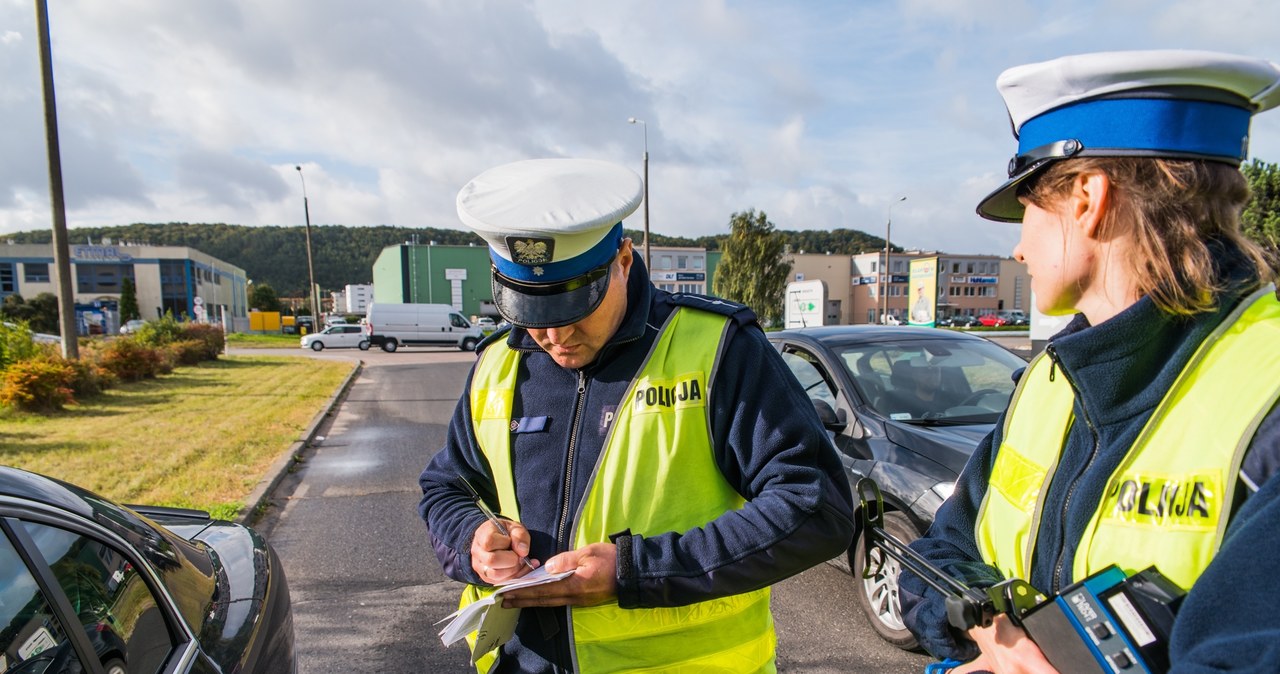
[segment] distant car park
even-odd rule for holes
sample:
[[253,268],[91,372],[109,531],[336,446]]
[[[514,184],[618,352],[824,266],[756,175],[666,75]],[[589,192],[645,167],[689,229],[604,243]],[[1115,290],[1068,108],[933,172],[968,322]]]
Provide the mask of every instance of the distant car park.
[[[61,336],[50,334],[32,331],[28,328],[33,342],[37,343],[54,344],[61,344]],[[11,322],[5,321],[4,326],[10,329],[19,329],[19,325]]]
[[309,348],[315,351],[321,351],[326,348],[358,348],[363,351],[368,349],[370,345],[369,338],[362,325],[345,324],[331,325],[320,332],[303,336],[300,340],[300,347]]
[[177,674],[199,672],[288,673],[297,670],[289,587],[279,558],[259,534],[247,527],[211,518],[207,512],[165,507],[121,506],[68,484],[11,467],[0,466],[0,621],[0,664],[10,673],[67,672],[163,672]]
[[146,324],[146,320],[136,319],[131,319],[121,326],[119,331],[121,335],[135,334],[139,329]]
[[[768,336],[809,396],[835,444],[852,486],[865,476],[876,480],[884,499],[884,528],[901,540],[910,542],[926,530],[975,447],[991,430],[1014,390],[1013,374],[1027,363],[1001,346],[974,334],[929,328],[859,325],[818,327],[770,332]],[[903,626],[897,590],[898,564],[873,547],[871,561],[882,562],[871,578],[863,580],[865,537],[860,531],[847,555],[832,561],[852,574],[859,608],[882,639],[902,648],[915,648],[915,639]]]

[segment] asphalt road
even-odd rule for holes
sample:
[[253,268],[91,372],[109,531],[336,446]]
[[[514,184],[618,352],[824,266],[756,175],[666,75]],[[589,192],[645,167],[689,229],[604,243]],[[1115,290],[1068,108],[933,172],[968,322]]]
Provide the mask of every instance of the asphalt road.
[[[418,473],[443,442],[447,424],[474,355],[446,349],[403,349],[392,355],[378,351],[327,350],[318,354],[298,350],[299,355],[329,359],[362,359],[364,368],[297,468],[278,484],[266,513],[256,524],[282,557],[291,587],[301,674],[372,672],[401,673],[468,671],[467,651],[460,644],[446,650],[438,639],[436,621],[454,611],[461,585],[443,576],[416,512]],[[820,565],[774,587],[773,604],[779,638],[778,663],[781,672],[920,672],[929,659],[887,646],[870,631],[855,606],[853,579],[831,565]]]

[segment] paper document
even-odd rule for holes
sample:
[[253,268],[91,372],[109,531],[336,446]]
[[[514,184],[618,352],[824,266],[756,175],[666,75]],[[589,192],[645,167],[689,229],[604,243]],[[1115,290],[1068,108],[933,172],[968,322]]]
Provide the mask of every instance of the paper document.
[[472,632],[477,632],[477,642],[473,654],[473,660],[499,646],[512,636],[519,613],[519,609],[501,607],[499,600],[501,594],[514,589],[539,585],[558,581],[574,573],[574,569],[555,574],[548,573],[543,566],[525,576],[497,583],[498,588],[494,593],[466,606],[437,622],[449,621],[438,634],[445,646],[451,645]]

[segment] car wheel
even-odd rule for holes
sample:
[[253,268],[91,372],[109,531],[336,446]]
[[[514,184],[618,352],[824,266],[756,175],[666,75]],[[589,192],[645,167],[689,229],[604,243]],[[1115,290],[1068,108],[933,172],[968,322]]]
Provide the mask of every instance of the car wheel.
[[393,339],[389,339],[382,344],[383,350],[390,353],[396,351],[398,346],[397,342]]
[[324,344],[319,341],[313,341],[310,346],[311,349],[318,352],[324,350]]
[[103,663],[103,669],[106,674],[127,674],[127,670],[125,664],[121,659],[113,658]]
[[358,348],[362,351],[366,351],[370,349],[370,344],[368,340],[363,340],[358,343]]
[[460,346],[461,350],[466,351],[475,351],[478,341],[472,338],[466,338],[461,342]]
[[[919,647],[916,639],[905,627],[902,621],[900,600],[898,594],[898,580],[901,568],[897,560],[885,555],[879,547],[874,547],[871,551],[872,568],[877,570],[870,578],[863,578],[863,572],[866,567],[865,543],[866,533],[858,537],[853,557],[850,561],[858,604],[876,633],[887,642],[901,649],[910,650]],[[884,530],[906,544],[919,537],[919,533],[907,517],[899,512],[889,512],[884,515]],[[883,558],[883,564],[876,565]]]

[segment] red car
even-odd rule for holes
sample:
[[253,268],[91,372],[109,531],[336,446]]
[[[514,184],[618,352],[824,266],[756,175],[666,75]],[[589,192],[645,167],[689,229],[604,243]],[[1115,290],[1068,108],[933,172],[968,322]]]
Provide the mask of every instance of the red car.
[[1009,321],[1005,318],[994,314],[984,314],[977,319],[982,326],[991,327],[995,327],[1007,325]]

